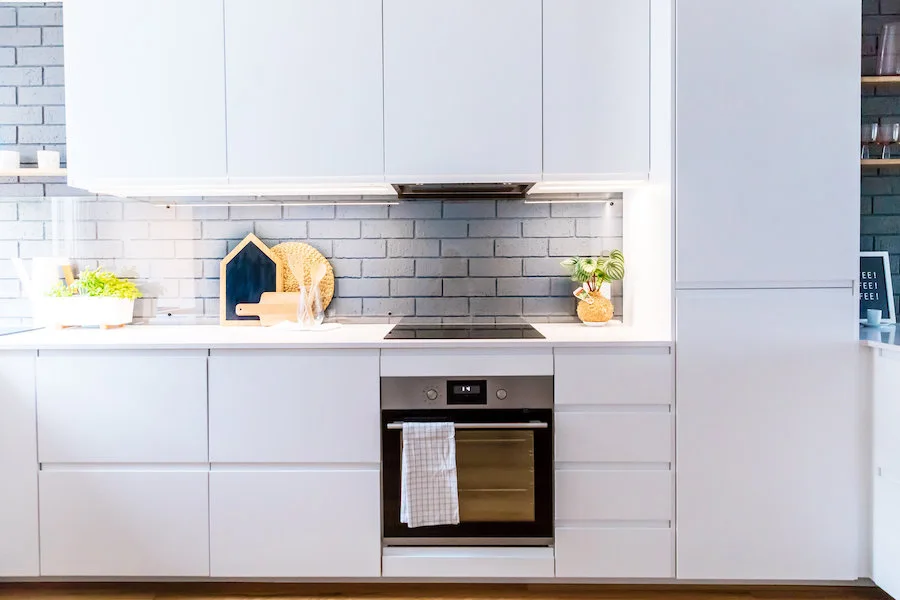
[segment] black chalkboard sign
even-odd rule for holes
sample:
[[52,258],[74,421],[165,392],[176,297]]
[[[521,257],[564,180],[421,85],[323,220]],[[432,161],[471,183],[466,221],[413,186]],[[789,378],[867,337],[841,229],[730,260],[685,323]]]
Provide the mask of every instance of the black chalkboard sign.
[[882,319],[894,322],[895,318],[892,284],[888,254],[887,252],[864,252],[860,254],[859,307],[859,318],[861,322],[865,321],[867,316],[867,310],[872,309],[882,310]]

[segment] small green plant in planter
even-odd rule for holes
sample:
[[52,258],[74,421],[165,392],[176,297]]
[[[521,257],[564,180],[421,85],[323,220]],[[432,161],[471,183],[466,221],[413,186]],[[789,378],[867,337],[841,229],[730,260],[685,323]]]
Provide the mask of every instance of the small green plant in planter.
[[583,284],[573,292],[579,300],[577,311],[579,318],[586,324],[605,324],[613,317],[614,308],[610,298],[603,293],[608,287],[604,288],[606,284],[623,279],[625,275],[625,260],[622,252],[617,249],[611,251],[608,256],[592,257],[572,257],[561,262],[562,266],[568,270],[572,280]]
[[142,297],[142,294],[133,282],[121,279],[110,272],[99,269],[84,271],[77,280],[68,286],[60,282],[56,287],[52,289],[49,295],[55,297],[87,296],[92,297],[109,297],[133,300]]
[[143,296],[134,282],[121,279],[109,272],[99,268],[83,272],[78,280],[69,285],[60,283],[50,291],[47,305],[47,319],[54,324],[60,326],[93,326],[108,327],[119,326],[129,323],[133,320],[134,300]]

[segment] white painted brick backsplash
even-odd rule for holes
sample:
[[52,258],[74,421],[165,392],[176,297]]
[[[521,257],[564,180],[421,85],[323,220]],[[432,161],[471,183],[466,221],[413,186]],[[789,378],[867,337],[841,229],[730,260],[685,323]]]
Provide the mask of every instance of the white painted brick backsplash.
[[20,87],[18,90],[18,104],[23,105],[64,105],[64,88],[61,86],[51,86],[47,87]]
[[15,26],[17,21],[16,12],[16,8],[11,6],[7,7],[0,7],[0,27],[4,27]]
[[19,48],[17,52],[17,64],[21,66],[31,66],[38,65],[42,66],[49,65],[63,65],[63,48],[60,46],[43,46],[41,47],[27,47]]
[[25,6],[18,9],[18,17],[17,24],[20,26],[62,25],[62,7],[33,7]]
[[[63,31],[62,27],[42,27],[42,45],[47,46],[63,46]],[[62,79],[60,79],[58,83],[56,82],[47,81],[47,75],[45,70],[45,82],[49,85],[62,85]]]
[[[14,105],[16,102],[16,87],[0,87],[0,106],[9,105]],[[7,83],[2,79],[0,79],[0,83]]]
[[[101,266],[136,281],[147,297],[136,303],[136,315],[146,318],[191,315],[217,318],[221,258],[251,231],[268,243],[300,239],[319,249],[334,265],[337,296],[328,310],[328,315],[375,320],[408,316],[491,322],[498,316],[526,315],[536,320],[574,318],[573,286],[558,263],[564,255],[597,253],[622,246],[622,201],[587,204],[526,204],[522,201],[415,201],[389,205],[270,205],[274,202],[328,202],[333,198],[228,198],[247,206],[179,206],[184,199],[159,199],[172,205],[94,195],[67,186],[64,178],[30,179],[0,178],[0,323],[25,321],[31,312],[8,258],[70,254],[79,270]],[[0,1],[0,144],[20,151],[26,164],[34,164],[37,149],[59,150],[65,163],[64,54],[60,4],[5,6]],[[613,286],[613,296],[620,311],[622,285]],[[223,199],[204,198],[215,204]]]
[[[29,27],[27,28],[19,27],[13,28],[0,28],[0,46],[12,46],[16,47],[37,46],[41,46],[41,31],[39,27]],[[1,74],[0,80],[6,81]]]
[[155,222],[150,222],[150,238],[154,240],[190,240],[200,238],[201,230],[201,223],[192,221],[157,221]]
[[175,242],[170,240],[132,240],[125,242],[124,249],[124,257],[129,258],[175,258]]

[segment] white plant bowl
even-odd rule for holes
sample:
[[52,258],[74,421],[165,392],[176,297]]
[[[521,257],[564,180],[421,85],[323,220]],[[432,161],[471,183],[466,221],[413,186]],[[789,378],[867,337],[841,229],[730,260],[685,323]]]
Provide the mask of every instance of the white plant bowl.
[[68,327],[72,326],[97,327],[110,327],[128,324],[133,321],[134,307],[134,300],[110,297],[72,296],[74,297],[48,297],[39,299],[35,304],[35,321],[45,326]]

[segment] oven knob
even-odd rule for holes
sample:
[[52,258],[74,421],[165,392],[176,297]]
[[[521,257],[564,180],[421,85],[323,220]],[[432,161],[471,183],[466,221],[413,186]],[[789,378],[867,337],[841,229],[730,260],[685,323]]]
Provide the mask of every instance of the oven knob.
[[507,398],[508,394],[506,390],[504,389],[498,389],[496,393],[496,397],[500,400],[504,400]]
[[426,400],[431,401],[435,401],[438,397],[438,392],[434,389],[429,389],[425,391]]

